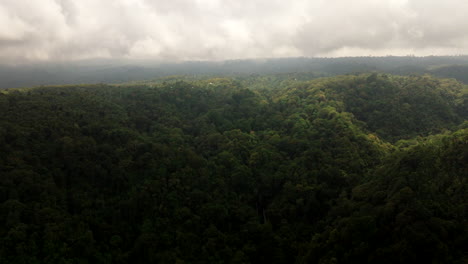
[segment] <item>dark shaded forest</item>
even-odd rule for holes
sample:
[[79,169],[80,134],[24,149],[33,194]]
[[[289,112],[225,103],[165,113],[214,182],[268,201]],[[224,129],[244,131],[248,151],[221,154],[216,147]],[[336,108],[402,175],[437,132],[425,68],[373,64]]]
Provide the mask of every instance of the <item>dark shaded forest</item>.
[[320,78],[298,73],[227,78],[164,78],[157,81],[120,85],[77,85],[4,90],[0,97],[0,263],[395,263],[468,263],[467,187],[468,165],[468,87],[453,79],[440,79],[426,75],[400,76],[374,73]]

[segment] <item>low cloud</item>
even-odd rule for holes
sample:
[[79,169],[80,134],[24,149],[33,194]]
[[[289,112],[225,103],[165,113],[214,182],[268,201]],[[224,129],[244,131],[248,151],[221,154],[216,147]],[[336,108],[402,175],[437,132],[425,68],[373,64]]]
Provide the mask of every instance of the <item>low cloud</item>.
[[293,0],[289,1],[269,0],[175,0],[169,1],[155,0],[2,0],[0,4],[0,58],[2,62],[61,61],[97,58],[176,60],[213,60],[299,56],[352,56],[375,55],[445,55],[466,54],[468,50],[468,20],[464,17],[468,12],[468,2],[464,0],[447,0],[443,1],[427,0]]

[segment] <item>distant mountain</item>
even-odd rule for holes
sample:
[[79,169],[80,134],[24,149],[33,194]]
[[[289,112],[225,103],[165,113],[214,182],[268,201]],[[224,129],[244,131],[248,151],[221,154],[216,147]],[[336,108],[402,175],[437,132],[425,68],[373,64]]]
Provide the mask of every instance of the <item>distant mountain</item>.
[[324,76],[331,76],[343,74],[351,74],[367,72],[381,72],[404,75],[429,73],[442,77],[455,78],[460,81],[468,82],[468,56],[460,56],[398,57],[391,56],[387,57],[354,57],[332,58],[289,58],[253,60],[236,60],[215,62],[203,61],[197,61],[174,63],[166,63],[146,61],[126,61],[104,60],[85,61],[65,63],[39,63],[30,65],[0,66],[0,88],[8,88],[32,86],[83,83],[119,83],[145,79],[152,79],[160,77],[173,75],[222,76],[237,76],[255,74],[272,74],[306,72]]

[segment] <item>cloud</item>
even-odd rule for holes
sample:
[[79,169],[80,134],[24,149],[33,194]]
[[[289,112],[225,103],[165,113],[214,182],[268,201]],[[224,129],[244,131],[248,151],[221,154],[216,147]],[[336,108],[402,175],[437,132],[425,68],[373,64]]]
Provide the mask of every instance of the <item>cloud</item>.
[[468,50],[468,20],[464,17],[468,10],[468,2],[464,0],[353,0],[294,0],[288,1],[268,0],[58,0],[1,0],[0,5],[0,59],[4,62],[71,60],[98,58],[178,60],[212,60],[298,56],[324,56],[399,55],[414,54],[419,55],[466,54]]

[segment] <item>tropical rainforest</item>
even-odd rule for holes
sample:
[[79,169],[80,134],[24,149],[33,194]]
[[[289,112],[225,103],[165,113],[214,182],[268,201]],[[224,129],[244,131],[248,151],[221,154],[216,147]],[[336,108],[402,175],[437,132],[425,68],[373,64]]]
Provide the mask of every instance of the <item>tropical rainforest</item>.
[[208,78],[166,77],[151,81],[112,85],[108,84],[51,86],[2,90],[0,96],[0,263],[331,263],[468,263],[468,257],[468,86],[453,79],[441,79],[427,75],[402,76],[380,73],[371,73],[325,77],[283,73],[279,74]]

